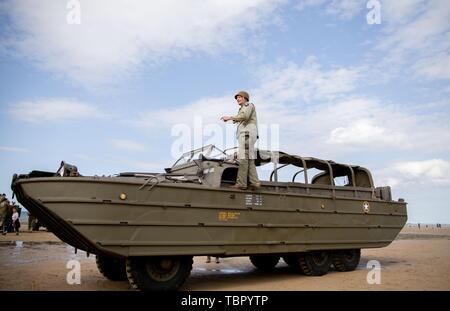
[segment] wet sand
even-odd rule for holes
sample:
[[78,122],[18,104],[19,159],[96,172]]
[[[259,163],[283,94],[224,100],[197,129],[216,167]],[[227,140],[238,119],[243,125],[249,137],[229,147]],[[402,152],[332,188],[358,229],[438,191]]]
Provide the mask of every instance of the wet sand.
[[[327,275],[320,277],[310,277],[296,274],[290,271],[285,263],[281,260],[274,271],[269,273],[256,271],[247,257],[229,258],[220,259],[220,263],[206,263],[206,257],[195,257],[193,269],[190,277],[182,288],[184,290],[236,290],[240,291],[265,290],[275,291],[300,290],[450,290],[450,228],[415,228],[405,227],[397,239],[388,247],[376,249],[363,249],[360,264],[356,270],[351,272],[330,271]],[[25,231],[18,236],[11,233],[5,236],[0,236],[0,290],[122,290],[132,290],[127,282],[112,282],[103,277],[97,269],[94,255],[87,257],[85,252],[79,251],[74,255],[74,248],[62,242],[51,233],[43,231],[29,233]],[[67,274],[70,270],[66,267],[68,260],[77,259],[81,265],[81,284],[69,285],[66,280]],[[367,277],[370,271],[366,266],[369,260],[378,260],[381,265],[381,284],[368,284]]]

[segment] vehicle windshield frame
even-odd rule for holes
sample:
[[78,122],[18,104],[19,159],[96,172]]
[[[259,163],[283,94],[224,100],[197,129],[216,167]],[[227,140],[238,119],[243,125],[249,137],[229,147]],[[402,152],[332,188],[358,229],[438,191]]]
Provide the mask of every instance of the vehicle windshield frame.
[[[212,144],[206,146],[186,152],[181,155],[178,159],[172,166],[171,168],[173,168],[177,166],[183,166],[188,164],[193,163],[193,161],[200,158],[200,155],[204,155],[202,156],[212,159],[216,159],[220,160],[222,159],[226,159],[227,155],[224,151]],[[218,157],[219,155],[223,155],[223,157]]]

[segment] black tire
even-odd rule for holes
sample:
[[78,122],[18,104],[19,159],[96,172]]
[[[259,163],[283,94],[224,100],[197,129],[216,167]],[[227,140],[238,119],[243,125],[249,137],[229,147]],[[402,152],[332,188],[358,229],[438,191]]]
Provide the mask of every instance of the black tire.
[[361,253],[360,249],[351,249],[349,250],[339,250],[334,252],[333,257],[333,264],[336,270],[341,272],[352,271],[356,269],[359,263],[360,259]]
[[268,255],[251,255],[253,256],[249,256],[249,258],[252,264],[258,269],[264,271],[269,271],[273,270],[278,263],[280,259],[280,256]]
[[115,281],[123,281],[127,280],[127,277],[125,263],[125,259],[116,258],[100,255],[96,255],[96,262],[98,269],[103,276],[110,280]]
[[145,291],[167,291],[179,289],[183,284],[190,274],[192,268],[193,260],[192,256],[173,256],[171,257],[131,257],[126,259],[126,268],[127,276],[131,286],[135,289]]
[[300,253],[299,256],[299,261],[300,267],[302,271],[305,275],[312,276],[319,276],[327,274],[331,265],[332,261],[332,253],[328,251],[310,251],[312,252]]

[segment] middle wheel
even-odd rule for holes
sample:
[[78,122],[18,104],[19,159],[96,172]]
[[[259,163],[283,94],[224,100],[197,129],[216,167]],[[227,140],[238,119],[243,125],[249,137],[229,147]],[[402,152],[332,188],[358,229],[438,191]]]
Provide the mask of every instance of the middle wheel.
[[331,252],[323,250],[321,251],[312,251],[304,253],[299,253],[299,259],[300,267],[304,274],[310,276],[319,276],[324,275],[328,272],[332,262],[333,258]]
[[192,256],[169,256],[167,257],[129,257],[126,261],[126,270],[129,282],[136,289],[147,291],[176,290],[183,284],[189,275],[192,268],[193,261]]

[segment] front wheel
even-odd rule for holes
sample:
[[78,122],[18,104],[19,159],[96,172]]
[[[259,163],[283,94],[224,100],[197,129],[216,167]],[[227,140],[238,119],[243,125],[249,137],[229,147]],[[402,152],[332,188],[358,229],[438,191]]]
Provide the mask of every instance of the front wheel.
[[145,291],[163,291],[176,290],[181,287],[189,275],[192,268],[193,261],[192,256],[174,256],[170,257],[131,257],[126,260],[126,269],[128,280],[133,288]]
[[96,255],[96,262],[98,269],[103,276],[110,280],[115,281],[123,281],[127,280],[127,277],[125,267],[125,260],[123,259],[105,256],[101,255]]

